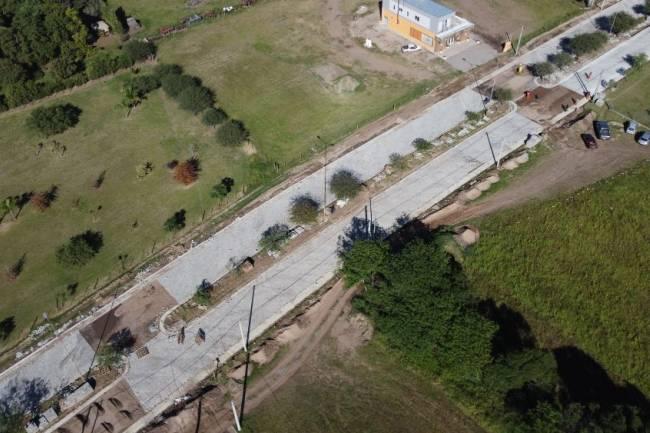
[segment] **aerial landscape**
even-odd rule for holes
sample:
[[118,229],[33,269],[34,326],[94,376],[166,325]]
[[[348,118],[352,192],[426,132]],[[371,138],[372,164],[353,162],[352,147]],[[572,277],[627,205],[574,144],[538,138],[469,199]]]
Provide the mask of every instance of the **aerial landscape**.
[[650,421],[650,0],[0,0],[0,433],[167,433],[250,432],[649,433]]

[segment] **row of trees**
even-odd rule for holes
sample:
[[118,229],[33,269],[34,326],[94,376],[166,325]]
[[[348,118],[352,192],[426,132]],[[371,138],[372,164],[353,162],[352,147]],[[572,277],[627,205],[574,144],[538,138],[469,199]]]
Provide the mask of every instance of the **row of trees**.
[[573,375],[560,369],[557,359],[567,356],[574,362],[579,360],[589,367],[588,357],[577,349],[565,349],[566,353],[556,353],[536,347],[534,337],[522,316],[505,306],[498,306],[489,300],[477,299],[468,286],[461,267],[444,249],[436,236],[426,232],[423,238],[397,245],[380,240],[357,240],[349,249],[342,251],[342,272],[348,284],[363,284],[366,288],[354,301],[354,307],[371,318],[377,331],[410,367],[421,369],[442,380],[454,396],[467,402],[490,424],[500,426],[499,430],[523,433],[568,433],[607,432],[642,433],[649,420],[647,406],[626,401],[605,402],[609,396],[595,396],[584,390],[575,389],[577,380]]

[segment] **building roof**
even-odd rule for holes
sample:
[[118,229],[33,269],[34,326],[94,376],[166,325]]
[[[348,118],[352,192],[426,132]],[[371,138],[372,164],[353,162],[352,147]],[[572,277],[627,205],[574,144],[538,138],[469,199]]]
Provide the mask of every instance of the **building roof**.
[[431,16],[442,17],[454,14],[453,10],[432,0],[401,0],[402,3],[408,6],[410,6],[426,14]]

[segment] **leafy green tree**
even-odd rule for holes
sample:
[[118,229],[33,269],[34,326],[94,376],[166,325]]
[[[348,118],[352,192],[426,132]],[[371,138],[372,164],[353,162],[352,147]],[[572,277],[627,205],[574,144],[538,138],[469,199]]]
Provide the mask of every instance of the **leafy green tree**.
[[632,29],[639,24],[640,20],[625,12],[618,12],[608,17],[608,26],[611,32],[617,35],[628,31]]
[[227,115],[222,109],[212,107],[207,109],[203,115],[202,120],[203,123],[208,126],[216,126],[222,123],[228,119]]
[[70,104],[60,104],[47,107],[40,107],[33,110],[30,115],[27,121],[27,126],[45,136],[49,136],[61,133],[70,128],[75,126],[79,121],[81,110],[77,107]]
[[531,69],[534,76],[544,79],[550,75],[554,72],[554,67],[552,63],[548,62],[541,62],[531,65]]
[[168,64],[160,63],[154,69],[153,74],[160,82],[165,77],[169,75],[182,75],[183,71],[181,66],[174,64]]
[[129,82],[135,92],[140,98],[144,98],[147,94],[159,88],[161,84],[155,75],[137,75],[131,78]]
[[412,143],[412,144],[416,150],[421,151],[425,151],[430,150],[433,146],[433,145],[430,141],[423,138],[416,138]]
[[6,86],[4,90],[6,100],[9,107],[16,107],[30,102],[43,96],[43,89],[41,84],[33,81],[22,81],[24,82],[19,82]]
[[355,242],[350,250],[342,254],[342,273],[348,286],[351,286],[360,282],[367,283],[372,282],[374,276],[383,270],[385,264],[389,257],[389,252],[388,245],[385,241],[365,240],[360,240]]
[[161,77],[162,88],[169,97],[176,98],[182,92],[186,89],[195,87],[200,86],[200,82],[194,77],[188,75],[182,74],[167,74]]
[[494,92],[493,96],[497,101],[504,102],[511,101],[513,98],[512,91],[510,88],[498,87],[493,90],[495,91]]
[[231,119],[220,126],[216,134],[217,140],[224,145],[231,146],[239,145],[247,139],[249,134],[242,122],[237,120]]
[[341,200],[352,199],[360,192],[362,185],[361,181],[355,174],[348,170],[344,169],[340,169],[330,178],[330,188],[337,199]]
[[183,208],[172,215],[172,216],[165,221],[164,225],[164,229],[169,232],[178,231],[184,228],[186,224],[186,212]]
[[0,58],[0,88],[20,82],[26,80],[27,76],[26,70],[20,65],[9,59],[5,58]]
[[290,228],[285,224],[276,224],[267,228],[262,234],[258,244],[261,250],[276,251],[280,251],[282,247],[288,240],[290,236]]
[[4,409],[0,408],[0,433],[25,433],[24,423],[25,425],[25,414],[16,411],[12,411],[8,409]]
[[292,201],[290,211],[290,216],[292,221],[297,224],[312,224],[316,222],[318,214],[318,204],[310,195],[302,195],[294,198]]
[[100,251],[103,246],[103,235],[99,232],[89,230],[81,234],[76,235],[70,238],[68,242],[57,249],[56,254],[57,261],[61,264],[67,266],[82,266],[88,263]]
[[209,281],[204,279],[197,287],[196,291],[192,298],[195,303],[202,306],[206,306],[210,304],[211,300],[211,293],[213,286]]
[[606,33],[601,32],[597,32],[585,33],[577,35],[568,41],[567,48],[571,54],[572,53],[578,57],[601,49],[607,42],[608,38]]
[[133,63],[129,57],[123,54],[116,54],[106,51],[96,51],[85,60],[86,66],[86,73],[89,79],[96,79],[115,72],[121,69],[132,66]]
[[122,48],[126,55],[130,58],[133,63],[145,60],[151,56],[154,56],[156,52],[156,46],[152,42],[148,42],[140,40],[132,40],[125,44]]
[[563,69],[570,65],[574,62],[573,56],[571,54],[564,52],[560,52],[549,56],[549,61],[559,69]]
[[408,162],[406,157],[398,153],[392,153],[389,157],[389,161],[391,166],[398,170],[403,170],[407,168],[408,166]]
[[119,367],[123,362],[124,355],[131,351],[136,341],[136,339],[129,328],[123,328],[110,336],[106,342],[106,343],[101,346],[98,353],[98,361],[99,365],[112,368],[115,367]]
[[211,197],[221,199],[225,198],[232,190],[234,184],[234,180],[229,177],[224,177],[218,184],[214,185],[210,193]]
[[202,86],[192,86],[183,90],[177,97],[180,108],[191,112],[197,114],[213,105],[214,99],[210,90]]

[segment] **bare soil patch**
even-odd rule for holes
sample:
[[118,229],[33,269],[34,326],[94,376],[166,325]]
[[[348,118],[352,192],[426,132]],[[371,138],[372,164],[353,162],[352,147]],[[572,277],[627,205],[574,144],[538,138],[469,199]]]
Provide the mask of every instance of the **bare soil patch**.
[[126,301],[100,317],[80,331],[83,336],[92,347],[96,347],[101,338],[104,341],[115,332],[128,327],[136,338],[136,348],[143,345],[158,333],[158,320],[162,313],[176,304],[176,300],[156,281],[149,286],[139,291]]
[[523,98],[518,101],[521,113],[527,117],[539,122],[547,121],[562,112],[567,110],[583,97],[582,96],[562,86],[557,86],[550,89],[539,87],[532,90],[530,98]]

